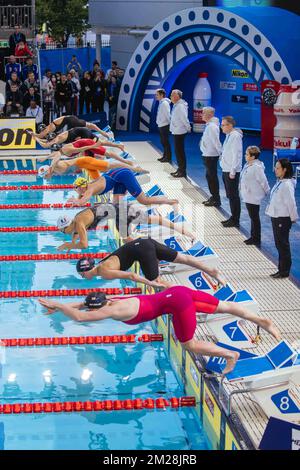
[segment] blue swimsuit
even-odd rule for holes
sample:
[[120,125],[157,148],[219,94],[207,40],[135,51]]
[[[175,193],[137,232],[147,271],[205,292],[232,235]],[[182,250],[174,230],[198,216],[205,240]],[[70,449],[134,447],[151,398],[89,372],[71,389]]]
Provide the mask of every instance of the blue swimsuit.
[[113,189],[113,194],[121,195],[125,195],[127,191],[134,197],[137,198],[141,194],[142,190],[141,186],[136,179],[132,170],[124,168],[110,170],[102,174],[106,181],[106,187],[99,195],[104,194]]

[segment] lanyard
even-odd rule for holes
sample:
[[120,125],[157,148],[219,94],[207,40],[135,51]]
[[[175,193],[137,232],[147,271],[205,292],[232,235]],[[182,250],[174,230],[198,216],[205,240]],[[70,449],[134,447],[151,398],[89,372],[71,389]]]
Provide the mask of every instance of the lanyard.
[[280,181],[278,181],[272,189],[270,195],[270,201],[271,201],[274,195],[278,190],[279,188],[282,183],[281,179]]
[[36,118],[39,112],[39,108],[38,106],[35,117],[32,112],[34,110],[30,109],[31,116],[35,118]]

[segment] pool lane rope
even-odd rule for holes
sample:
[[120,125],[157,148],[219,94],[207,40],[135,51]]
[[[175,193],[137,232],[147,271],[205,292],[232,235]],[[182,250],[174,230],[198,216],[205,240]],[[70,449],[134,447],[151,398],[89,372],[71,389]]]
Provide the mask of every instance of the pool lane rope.
[[57,203],[49,204],[51,203],[48,203],[44,204],[4,204],[0,205],[0,210],[4,210],[37,209],[69,209],[82,208],[91,207],[91,206],[90,202],[80,206],[69,203],[62,204],[64,203]]
[[52,185],[30,185],[14,186],[10,185],[4,186],[0,186],[0,191],[17,191],[38,190],[44,190],[42,191],[49,190],[66,190],[71,189],[75,190],[73,184],[68,184],[70,185],[64,184],[54,184]]
[[[0,227],[0,233],[2,232],[6,233],[15,232],[58,232],[60,231],[57,226],[20,226],[18,227]],[[93,229],[88,229],[91,230],[109,230],[109,229],[108,225],[103,226],[99,225],[101,226],[98,226]]]
[[142,289],[137,287],[133,288],[126,287],[122,289],[120,288],[104,288],[82,289],[63,289],[41,290],[29,291],[31,290],[19,291],[0,291],[0,298],[20,298],[43,297],[55,297],[78,296],[85,296],[92,292],[99,292],[104,293],[107,295],[134,295],[142,293]]
[[40,254],[18,255],[0,255],[0,261],[4,262],[21,261],[42,261],[65,260],[77,260],[83,257],[87,257],[95,259],[103,259],[111,253],[101,252],[103,253],[70,253],[58,254]]
[[36,170],[2,170],[4,171],[0,171],[0,175],[34,175],[38,174],[38,171]]
[[93,401],[78,401],[34,403],[28,403],[0,404],[0,414],[19,414],[42,413],[61,413],[111,411],[142,410],[152,410],[157,409],[166,411],[168,408],[175,409],[186,407],[196,407],[196,398],[192,396],[184,396],[182,397],[172,397],[168,399],[160,397],[156,399],[150,398],[145,399],[137,398],[136,399]]
[[158,342],[162,342],[164,339],[162,334],[144,334],[136,338],[136,335],[130,334],[132,335],[117,335],[91,336],[53,337],[21,338],[10,338],[0,339],[0,345],[4,347],[32,347],[36,346],[39,347],[58,346],[81,345],[90,345],[123,344],[134,344],[138,342],[147,343]]

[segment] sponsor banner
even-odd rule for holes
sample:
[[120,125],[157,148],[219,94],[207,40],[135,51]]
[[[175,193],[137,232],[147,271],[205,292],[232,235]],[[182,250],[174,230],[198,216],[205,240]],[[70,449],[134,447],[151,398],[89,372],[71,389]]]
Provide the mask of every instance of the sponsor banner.
[[34,139],[25,131],[30,130],[35,132],[36,128],[35,119],[29,118],[23,118],[19,119],[1,119],[0,124],[0,150],[25,150],[36,149],[36,143]]
[[237,103],[248,103],[248,96],[244,95],[232,95],[232,102]]
[[249,74],[246,71],[238,69],[233,69],[232,72],[232,76],[236,78],[243,78],[241,79],[249,78]]
[[237,86],[236,82],[224,81],[220,81],[220,89],[229,90],[236,90]]
[[254,83],[244,83],[243,86],[243,90],[246,91],[258,91],[258,86]]
[[261,105],[262,100],[261,96],[255,96],[254,99],[254,104],[259,105]]

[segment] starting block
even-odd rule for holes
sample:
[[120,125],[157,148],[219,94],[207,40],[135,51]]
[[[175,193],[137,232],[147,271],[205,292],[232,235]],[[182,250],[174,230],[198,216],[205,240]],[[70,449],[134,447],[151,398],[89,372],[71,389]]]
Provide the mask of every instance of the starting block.
[[[155,185],[146,192],[146,196],[150,197],[157,196],[163,196],[164,194],[160,187],[157,185]],[[128,202],[132,202],[136,200],[137,199],[131,196],[127,196],[126,198]]]
[[[183,254],[186,254],[197,258],[205,263],[208,267],[212,268],[216,268],[219,263],[219,258],[212,248],[204,245],[201,241],[197,241],[194,245],[187,250],[184,250],[175,236],[170,238],[162,240],[166,245],[175,250]],[[176,265],[176,272],[181,271],[193,270],[196,271],[195,268],[181,265]]]

